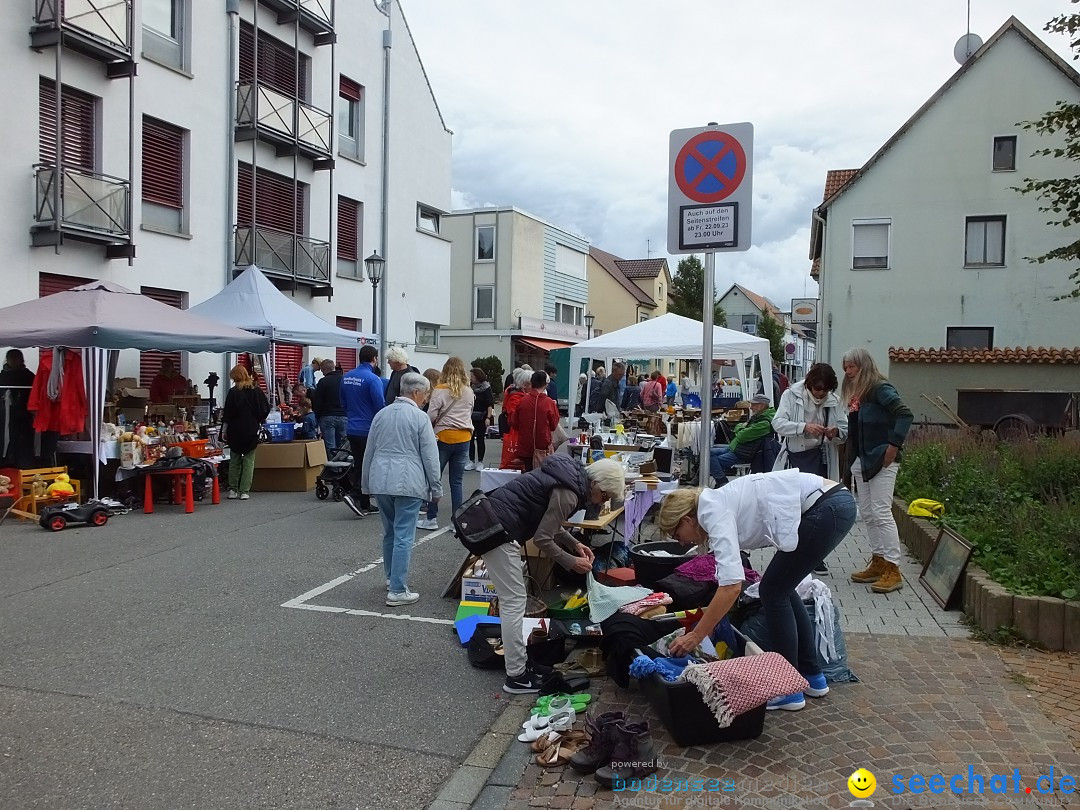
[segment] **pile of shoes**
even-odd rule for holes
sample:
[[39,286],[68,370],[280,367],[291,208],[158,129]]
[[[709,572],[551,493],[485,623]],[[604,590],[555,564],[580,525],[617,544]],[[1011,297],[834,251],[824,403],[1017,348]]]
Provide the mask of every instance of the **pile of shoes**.
[[559,767],[567,764],[571,756],[587,744],[585,732],[574,728],[578,715],[583,714],[592,698],[590,694],[555,694],[540,697],[533,708],[530,718],[522,724],[524,730],[518,737],[519,741],[527,743],[536,754],[535,761],[543,767]]
[[585,733],[589,739],[588,745],[581,747],[570,756],[569,763],[572,768],[582,774],[592,773],[598,783],[606,787],[624,790],[630,780],[643,778],[656,772],[656,756],[647,721],[633,721],[621,712],[607,712],[585,720]]

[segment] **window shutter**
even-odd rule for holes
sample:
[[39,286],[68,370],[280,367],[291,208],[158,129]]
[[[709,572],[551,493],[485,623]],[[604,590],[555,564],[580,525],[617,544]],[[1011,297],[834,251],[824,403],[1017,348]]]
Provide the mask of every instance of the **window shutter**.
[[[299,372],[303,364],[303,347],[299,345],[282,343],[274,343],[274,371],[276,380],[287,379],[290,387],[298,381]],[[287,392],[290,399],[292,394]]]
[[359,203],[346,197],[338,197],[338,217],[337,226],[338,230],[337,257],[345,260],[358,261]]
[[[293,210],[293,181],[289,178],[259,169],[256,176],[256,201],[254,222],[256,226],[271,228],[298,235],[305,234],[307,199],[307,185],[297,183],[297,207]],[[252,170],[250,165],[242,163],[238,167],[237,210],[238,224],[242,227],[252,224]]]
[[342,75],[340,78],[339,95],[350,100],[360,102],[362,91],[361,85]]
[[[889,223],[867,223],[854,225],[853,246],[853,256],[856,261],[854,266],[883,266],[887,265],[889,238]],[[860,260],[884,260],[870,263],[860,262]]]
[[183,131],[163,122],[144,117],[143,122],[142,167],[142,200],[178,209],[183,209]]
[[90,283],[92,279],[45,273],[39,273],[39,297],[43,297],[72,289],[75,287]]
[[[150,350],[140,352],[140,387],[149,388],[151,383],[160,371],[162,361],[167,358],[172,359],[177,370],[183,373],[182,352],[163,352]],[[183,310],[183,292],[155,288],[142,287],[140,293],[156,301]]]
[[[63,161],[66,166],[93,173],[96,164],[95,155],[95,115],[96,105],[94,97],[64,86],[62,92],[61,135],[63,146]],[[53,81],[40,77],[39,82],[39,156],[42,163],[56,164],[56,87]]]
[[[342,367],[343,371],[347,372],[357,367],[358,349],[354,348],[340,347],[336,347],[335,360]],[[340,328],[352,331],[360,331],[360,326],[361,322],[359,319],[340,316],[336,317],[336,325]]]
[[240,43],[239,82],[244,83],[255,80],[256,59],[258,68],[258,81],[292,98],[308,101],[307,80],[309,56],[299,54],[299,67],[297,63],[297,53],[294,48],[260,30],[257,35],[257,49],[255,29],[245,21],[241,25]]

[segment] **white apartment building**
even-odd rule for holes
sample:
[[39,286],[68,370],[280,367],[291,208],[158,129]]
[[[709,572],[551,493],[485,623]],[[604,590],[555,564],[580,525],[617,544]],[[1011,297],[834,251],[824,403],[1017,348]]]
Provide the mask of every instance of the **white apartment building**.
[[[100,278],[186,309],[212,296],[248,265],[255,264],[282,290],[316,315],[345,328],[374,333],[415,353],[434,352],[419,365],[442,363],[430,337],[435,325],[449,322],[450,244],[439,233],[439,217],[450,205],[451,141],[399,4],[389,0],[37,0],[17,3],[0,17],[0,62],[4,70],[4,151],[0,161],[0,227],[6,247],[6,270],[0,305],[6,306]],[[277,346],[277,370],[294,378],[300,365],[316,355],[355,364],[354,348]],[[120,373],[149,381],[163,355],[130,351],[122,354]],[[210,354],[180,357],[182,371],[196,383],[228,361]],[[371,282],[363,279],[363,259],[375,251],[387,261],[376,304]]]

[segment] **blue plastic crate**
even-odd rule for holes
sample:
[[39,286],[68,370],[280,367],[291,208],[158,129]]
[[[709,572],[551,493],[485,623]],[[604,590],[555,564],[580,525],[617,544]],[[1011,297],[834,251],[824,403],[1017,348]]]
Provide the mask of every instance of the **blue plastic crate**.
[[295,437],[296,422],[282,422],[280,423],[266,423],[265,427],[271,438],[271,442],[276,443],[293,441]]

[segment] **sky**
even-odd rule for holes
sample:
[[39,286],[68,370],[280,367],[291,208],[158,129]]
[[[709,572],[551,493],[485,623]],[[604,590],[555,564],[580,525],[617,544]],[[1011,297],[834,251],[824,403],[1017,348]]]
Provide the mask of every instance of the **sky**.
[[[821,201],[827,170],[860,167],[958,69],[953,46],[968,30],[968,0],[815,0],[666,0],[399,0],[453,141],[453,209],[512,205],[589,240],[592,245],[627,259],[667,256],[673,273],[681,256],[667,254],[669,135],[672,130],[745,121],[754,124],[752,248],[744,252],[716,253],[716,282],[719,294],[737,282],[788,310],[791,298],[817,296],[808,258],[811,210]],[[1042,31],[1055,15],[1080,11],[1066,0],[970,0],[970,31],[987,40],[1012,14],[1070,62],[1067,37]]]

